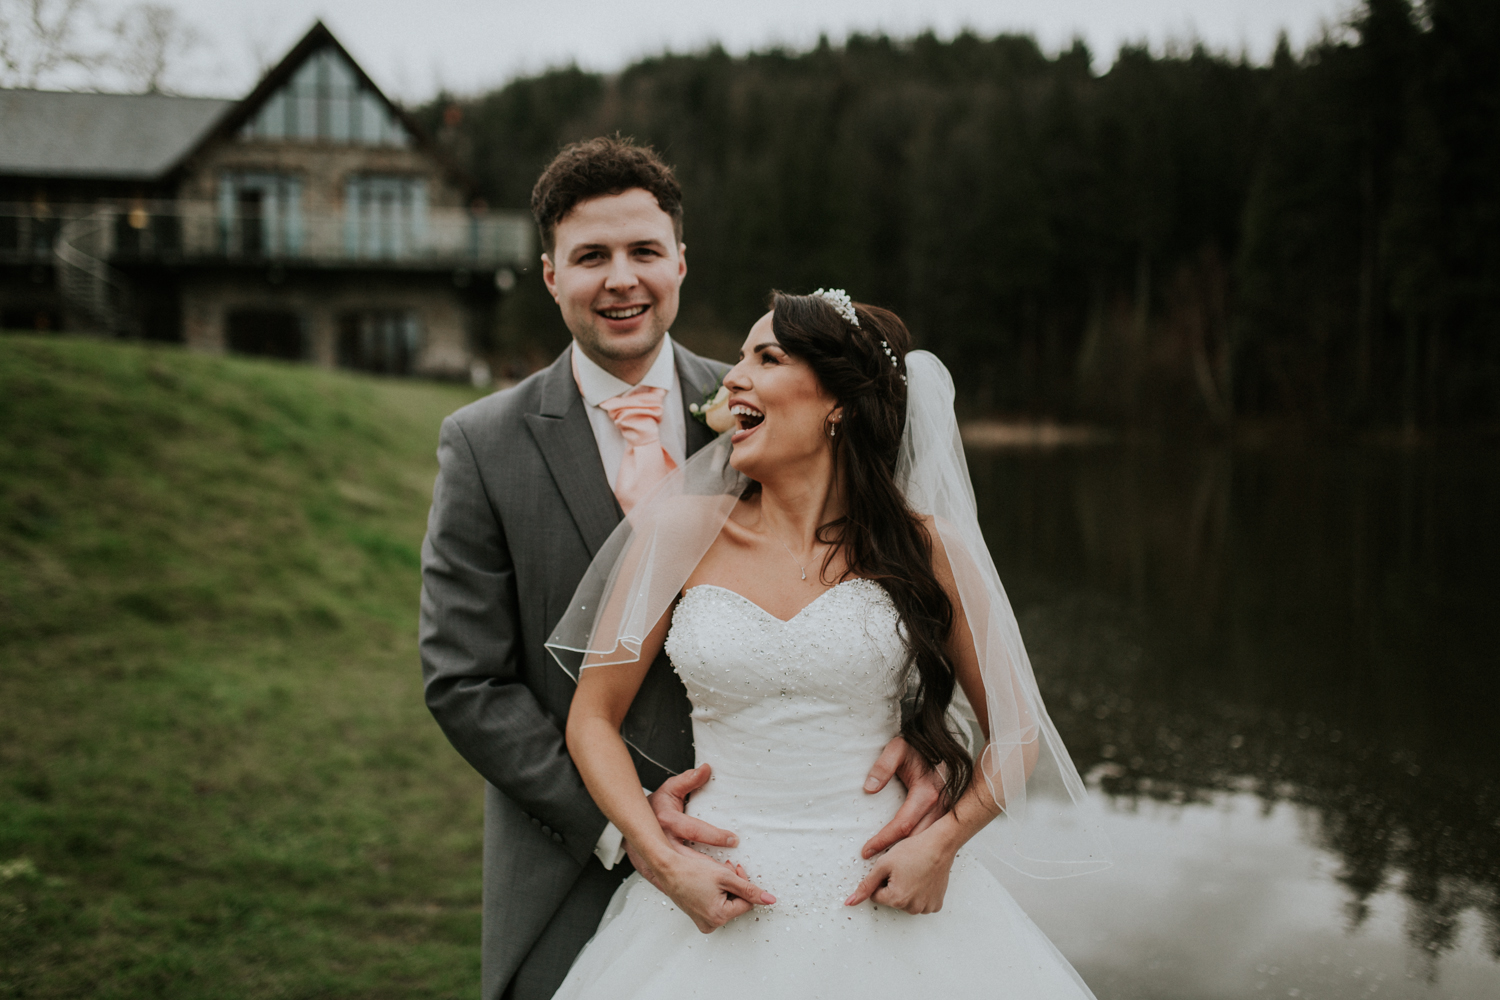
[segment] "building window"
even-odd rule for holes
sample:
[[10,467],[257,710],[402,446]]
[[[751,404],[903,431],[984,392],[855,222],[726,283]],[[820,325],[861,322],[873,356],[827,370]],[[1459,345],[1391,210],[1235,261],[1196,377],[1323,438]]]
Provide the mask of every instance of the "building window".
[[290,175],[267,173],[226,173],[220,179],[219,216],[222,250],[227,256],[241,257],[296,256],[301,252],[303,240],[300,179]]
[[358,258],[383,259],[408,257],[425,249],[428,194],[425,180],[418,177],[371,175],[355,175],[346,180],[345,201],[345,241],[347,255]]
[[410,373],[421,344],[420,328],[416,312],[403,310],[380,310],[344,314],[338,318],[338,362],[341,367],[363,371],[403,375]]
[[303,140],[374,146],[410,146],[411,135],[382,98],[363,84],[353,66],[335,49],[327,46],[308,57],[285,85],[272,94],[239,133],[242,139]]
[[156,255],[180,252],[182,248],[180,217],[172,212],[152,212],[143,200],[137,199],[128,209],[114,215],[114,253],[121,257],[150,257]]
[[288,310],[264,309],[237,309],[229,312],[226,318],[226,338],[229,349],[235,353],[299,361],[307,355],[302,321],[296,313]]

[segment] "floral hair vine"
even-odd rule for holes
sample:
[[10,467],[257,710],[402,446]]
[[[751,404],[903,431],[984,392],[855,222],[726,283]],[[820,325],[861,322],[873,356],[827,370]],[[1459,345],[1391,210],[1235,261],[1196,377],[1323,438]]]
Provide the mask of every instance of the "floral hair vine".
[[899,373],[899,363],[888,343],[885,339],[881,339],[881,344],[884,351],[891,363],[893,367],[897,369],[901,379],[905,384],[907,381],[907,376]]

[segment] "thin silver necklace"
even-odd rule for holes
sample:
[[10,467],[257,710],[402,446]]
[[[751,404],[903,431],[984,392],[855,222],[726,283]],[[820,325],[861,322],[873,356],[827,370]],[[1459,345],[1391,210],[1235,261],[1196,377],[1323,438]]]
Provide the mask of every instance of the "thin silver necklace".
[[805,569],[805,565],[800,562],[781,538],[781,537],[773,532],[773,536],[783,547],[787,552],[790,558],[798,565],[801,572],[801,579],[805,581],[807,579]]

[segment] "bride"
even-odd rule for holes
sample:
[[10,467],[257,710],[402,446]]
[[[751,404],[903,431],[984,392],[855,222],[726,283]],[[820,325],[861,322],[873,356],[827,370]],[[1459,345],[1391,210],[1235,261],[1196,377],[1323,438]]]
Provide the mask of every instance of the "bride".
[[[990,873],[1002,862],[1036,878],[1069,875],[1105,866],[1103,841],[1082,819],[1083,786],[1043,707],[1008,601],[983,542],[952,409],[952,382],[935,356],[909,350],[910,334],[895,314],[823,289],[811,296],[773,295],[772,310],[752,327],[736,365],[723,380],[735,426],[657,487],[602,548],[548,647],[579,681],[567,723],[567,746],[593,798],[628,840],[637,863],[556,997],[827,997],[1092,997],[1090,990]],[[735,847],[700,849],[664,834],[639,784],[620,726],[649,666],[663,646],[690,694],[698,766],[712,776],[687,805],[690,815],[735,833]],[[861,859],[859,846],[897,812],[904,794],[893,782],[874,795],[855,791],[886,743],[899,732],[943,780],[946,812],[872,860]]]

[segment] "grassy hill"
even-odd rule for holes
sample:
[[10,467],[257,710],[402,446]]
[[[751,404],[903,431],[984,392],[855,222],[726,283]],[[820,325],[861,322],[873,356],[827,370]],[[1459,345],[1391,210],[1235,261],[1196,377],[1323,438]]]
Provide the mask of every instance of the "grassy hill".
[[471,390],[113,343],[9,336],[0,339],[0,860],[0,997],[466,997],[477,992],[481,783],[445,742],[422,704],[415,639],[419,557],[440,418],[475,396]]

